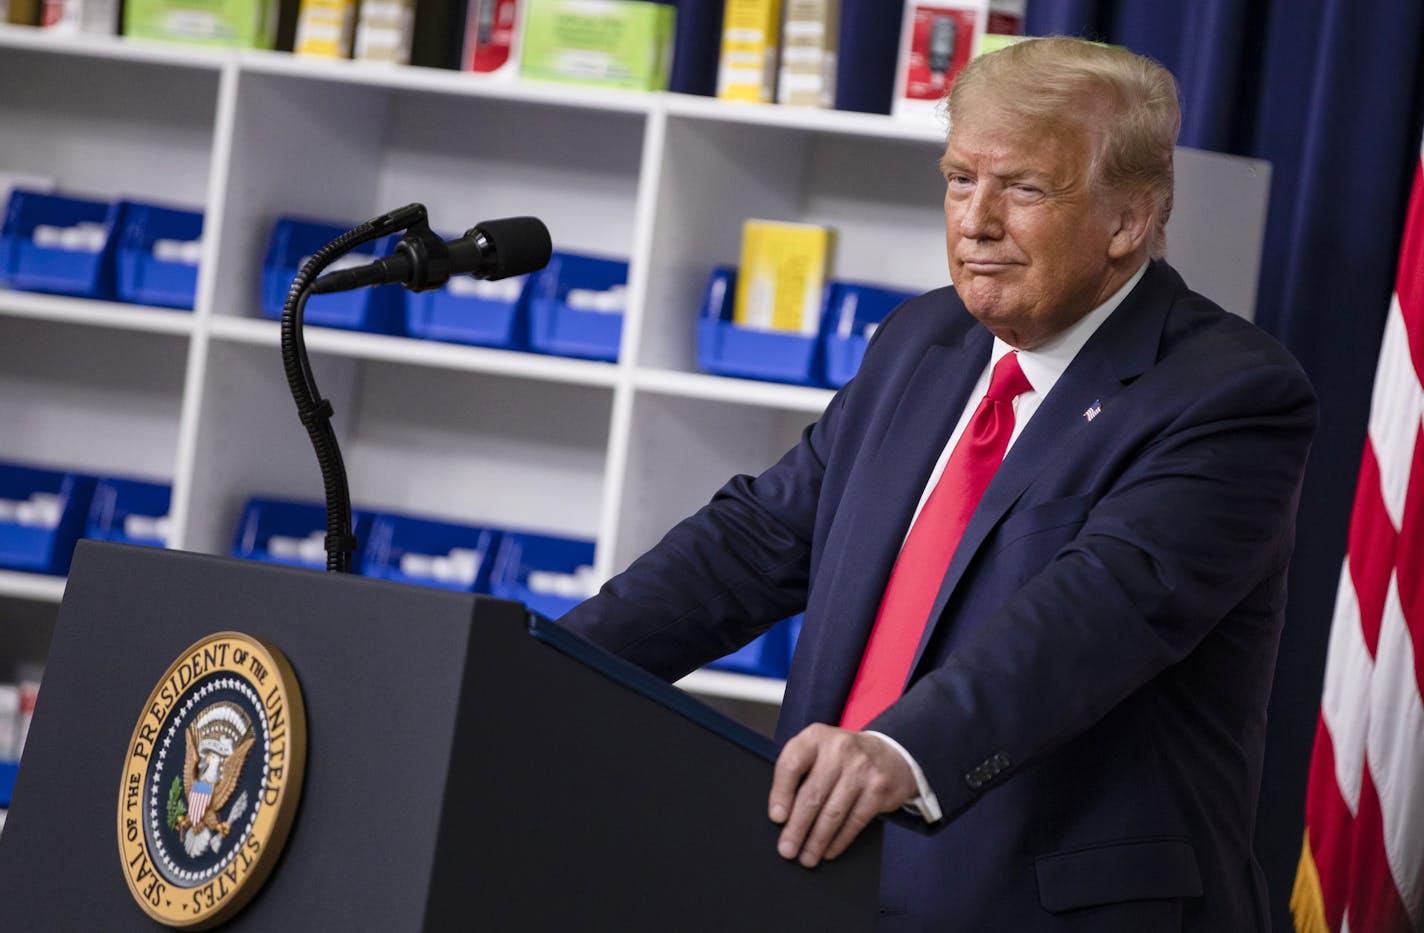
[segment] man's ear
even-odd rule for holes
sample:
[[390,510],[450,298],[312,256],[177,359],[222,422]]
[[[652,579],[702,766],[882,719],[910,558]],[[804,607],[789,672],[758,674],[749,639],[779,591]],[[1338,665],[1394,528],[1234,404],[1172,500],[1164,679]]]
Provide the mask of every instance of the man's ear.
[[1120,209],[1114,218],[1114,229],[1109,243],[1108,254],[1111,259],[1123,259],[1147,248],[1155,223],[1156,211],[1150,198],[1140,193],[1123,198]]

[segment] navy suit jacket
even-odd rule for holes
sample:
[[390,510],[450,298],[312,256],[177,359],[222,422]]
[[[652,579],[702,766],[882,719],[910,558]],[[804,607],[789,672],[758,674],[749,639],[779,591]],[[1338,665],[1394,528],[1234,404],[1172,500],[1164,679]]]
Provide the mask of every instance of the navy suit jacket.
[[[1070,365],[1011,448],[971,520],[945,576],[903,697],[867,727],[893,736],[919,761],[946,814],[926,835],[887,824],[881,890],[882,930],[1266,933],[1264,879],[1251,853],[1265,726],[1300,481],[1316,419],[1313,392],[1297,364],[1269,336],[1189,290],[1169,265],[1156,262]],[[646,555],[563,619],[566,625],[656,673],[673,679],[745,642],[783,616],[806,610],[777,730],[783,740],[813,722],[837,723],[888,576],[928,476],[989,357],[993,337],[969,315],[951,288],[910,299],[882,323],[859,372],[791,451],[759,477],[737,477]]]

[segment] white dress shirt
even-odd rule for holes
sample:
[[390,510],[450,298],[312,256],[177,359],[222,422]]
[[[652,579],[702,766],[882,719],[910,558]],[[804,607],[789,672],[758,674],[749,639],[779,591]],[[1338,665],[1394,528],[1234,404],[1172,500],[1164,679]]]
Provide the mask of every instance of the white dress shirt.
[[[1011,447],[1048,394],[1082,348],[1140,280],[1146,269],[1145,263],[1109,298],[1072,325],[1043,344],[1030,350],[1016,350],[995,336],[990,358],[969,396],[963,411],[926,483],[915,512],[916,519],[942,474],[954,449],[989,386],[994,365],[1007,353],[1016,351],[1021,370],[1033,389],[1018,396],[1013,402],[1015,422],[1009,443]],[[920,794],[906,806],[919,814],[929,823],[937,822],[943,816],[938,800],[919,765],[904,747],[883,733],[867,731],[883,740],[898,752],[910,766]]]

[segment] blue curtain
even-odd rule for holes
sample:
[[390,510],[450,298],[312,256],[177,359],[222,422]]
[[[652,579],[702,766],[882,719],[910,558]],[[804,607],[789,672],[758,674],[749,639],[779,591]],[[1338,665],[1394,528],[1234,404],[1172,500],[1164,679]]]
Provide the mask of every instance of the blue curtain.
[[1308,469],[1300,514],[1287,620],[1275,680],[1256,847],[1272,888],[1274,930],[1292,931],[1287,905],[1301,844],[1308,763],[1318,709],[1326,643],[1365,430],[1373,372],[1390,296],[1405,207],[1420,148],[1424,66],[1424,4],[1407,0],[1028,0],[1026,31],[1031,35],[1069,34],[1122,44],[1169,66],[1180,82],[1184,111],[1182,145],[1266,159],[1274,165],[1256,319],[1290,348],[1306,368],[1319,394],[1322,420]]

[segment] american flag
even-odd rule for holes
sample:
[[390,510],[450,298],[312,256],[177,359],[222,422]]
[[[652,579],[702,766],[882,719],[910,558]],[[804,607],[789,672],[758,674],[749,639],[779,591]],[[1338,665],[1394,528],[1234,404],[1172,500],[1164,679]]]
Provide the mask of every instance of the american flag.
[[195,781],[192,785],[189,792],[189,806],[188,815],[195,829],[205,814],[212,795],[213,787],[208,781]]
[[1332,621],[1321,706],[1308,784],[1305,838],[1291,905],[1299,933],[1413,933],[1424,929],[1424,678],[1424,433],[1424,169],[1417,163],[1395,287],[1376,370],[1366,443],[1354,501],[1349,538]]

